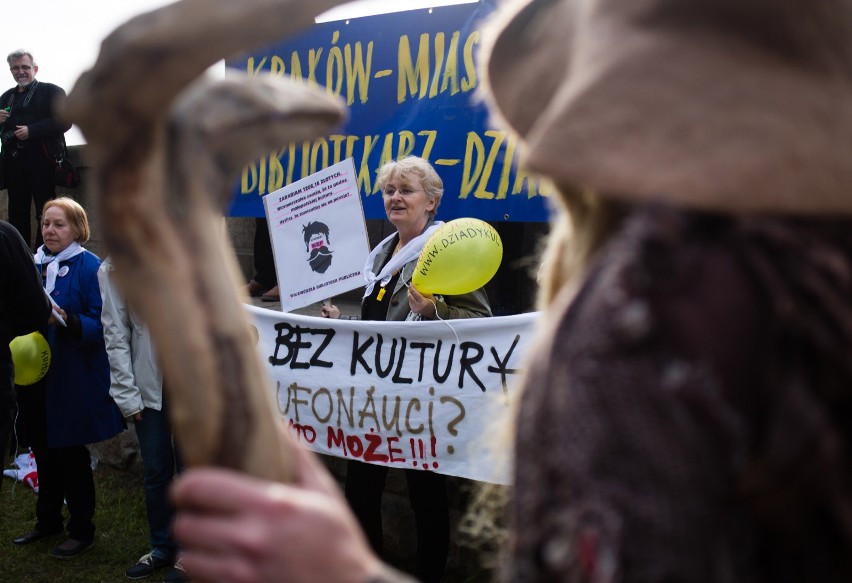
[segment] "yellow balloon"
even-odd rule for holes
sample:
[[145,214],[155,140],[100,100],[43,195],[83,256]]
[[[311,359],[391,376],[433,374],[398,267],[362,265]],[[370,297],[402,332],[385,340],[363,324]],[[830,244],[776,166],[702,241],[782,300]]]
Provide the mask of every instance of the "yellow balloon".
[[31,385],[42,379],[49,369],[51,357],[50,347],[42,334],[37,331],[27,335],[16,337],[9,344],[12,356],[14,368],[14,382],[18,385]]
[[503,248],[499,234],[486,222],[472,218],[460,218],[448,222],[440,226],[429,238],[421,251],[412,279],[412,283],[416,289],[422,293],[457,295],[471,292],[485,285],[496,273],[502,260]]

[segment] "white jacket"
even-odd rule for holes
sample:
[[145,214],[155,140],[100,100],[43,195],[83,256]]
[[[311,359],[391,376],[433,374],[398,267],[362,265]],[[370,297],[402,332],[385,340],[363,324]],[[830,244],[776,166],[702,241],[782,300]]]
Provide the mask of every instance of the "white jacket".
[[110,394],[126,418],[132,416],[146,408],[161,410],[163,390],[162,375],[156,360],[149,331],[127,307],[110,275],[112,269],[110,257],[102,262],[98,272],[98,277],[103,305],[101,317],[106,348],[109,359],[111,381]]

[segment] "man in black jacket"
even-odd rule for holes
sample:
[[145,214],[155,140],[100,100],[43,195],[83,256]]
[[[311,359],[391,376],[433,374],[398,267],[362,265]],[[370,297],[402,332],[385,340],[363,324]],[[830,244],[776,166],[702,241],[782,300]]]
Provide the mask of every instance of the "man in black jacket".
[[5,455],[15,407],[13,388],[12,360],[9,345],[13,338],[36,331],[45,331],[51,311],[51,307],[43,288],[31,254],[19,233],[8,223],[0,220],[0,304],[0,467],[5,467]]
[[[21,50],[8,54],[7,61],[17,85],[0,95],[0,137],[2,141],[2,161],[9,201],[9,222],[18,229],[27,244],[31,245],[31,204],[35,202],[36,224],[40,224],[42,208],[45,202],[55,197],[54,172],[54,158],[65,151],[64,133],[70,128],[70,124],[58,121],[55,116],[55,108],[57,100],[65,97],[65,91],[58,86],[36,80],[38,68],[31,53]],[[40,228],[35,232],[35,248],[42,244]]]

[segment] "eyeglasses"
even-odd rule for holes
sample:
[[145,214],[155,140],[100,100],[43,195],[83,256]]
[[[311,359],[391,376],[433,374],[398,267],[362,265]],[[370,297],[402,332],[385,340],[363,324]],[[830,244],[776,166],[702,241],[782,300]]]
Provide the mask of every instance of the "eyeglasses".
[[28,71],[32,69],[33,69],[33,67],[29,65],[20,65],[18,66],[14,66],[10,67],[10,71],[14,72],[19,71]]
[[401,195],[405,197],[410,196],[417,192],[423,192],[419,189],[400,188],[389,186],[383,189],[382,193],[384,197],[389,198],[393,196],[397,191]]

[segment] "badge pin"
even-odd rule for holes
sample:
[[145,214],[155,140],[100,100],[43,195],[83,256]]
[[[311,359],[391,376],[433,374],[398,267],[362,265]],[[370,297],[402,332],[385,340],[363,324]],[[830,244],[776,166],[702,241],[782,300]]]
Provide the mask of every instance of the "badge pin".
[[67,265],[60,268],[57,273],[58,277],[63,277],[68,274],[69,270],[69,268]]

